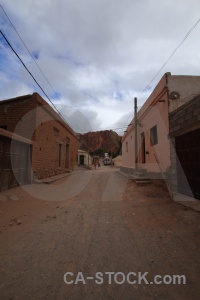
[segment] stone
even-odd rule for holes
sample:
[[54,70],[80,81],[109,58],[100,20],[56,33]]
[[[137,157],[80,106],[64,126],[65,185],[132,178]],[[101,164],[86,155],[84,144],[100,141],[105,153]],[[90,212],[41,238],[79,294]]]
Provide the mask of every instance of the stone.
[[17,201],[19,200],[19,197],[17,195],[13,194],[14,195],[10,195],[9,198],[10,200]]

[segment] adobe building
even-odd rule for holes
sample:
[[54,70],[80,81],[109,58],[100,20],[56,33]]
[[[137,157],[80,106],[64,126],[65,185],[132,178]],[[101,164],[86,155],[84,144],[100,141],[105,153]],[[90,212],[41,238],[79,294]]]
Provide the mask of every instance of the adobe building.
[[86,151],[79,149],[78,152],[78,165],[85,166],[90,166],[92,163],[92,158],[90,154]]
[[122,166],[121,171],[133,177],[136,175],[146,174],[148,177],[156,179],[166,179],[171,165],[170,139],[169,132],[169,114],[178,109],[179,109],[194,97],[200,93],[200,76],[185,76],[171,75],[171,73],[165,73],[151,94],[137,114],[137,123],[134,117],[122,137]]
[[13,172],[18,183],[29,183],[35,178],[40,179],[71,171],[75,167],[78,150],[78,138],[72,129],[50,105],[37,93],[32,94],[6,100],[0,101],[0,176],[1,190],[13,186]]

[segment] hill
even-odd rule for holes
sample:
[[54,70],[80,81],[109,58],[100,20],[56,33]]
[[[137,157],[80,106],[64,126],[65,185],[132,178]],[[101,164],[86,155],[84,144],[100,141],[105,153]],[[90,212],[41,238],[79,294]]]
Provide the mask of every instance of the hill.
[[105,152],[114,155],[114,156],[118,155],[118,154],[121,149],[121,136],[120,136],[115,132],[111,130],[106,130],[104,131],[90,132],[83,134],[78,134],[79,138],[79,148],[87,151],[93,154],[94,155],[98,155],[103,156]]

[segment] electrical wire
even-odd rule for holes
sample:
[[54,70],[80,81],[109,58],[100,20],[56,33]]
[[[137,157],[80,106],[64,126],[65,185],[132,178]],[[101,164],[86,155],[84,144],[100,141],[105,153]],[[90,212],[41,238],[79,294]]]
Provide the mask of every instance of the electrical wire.
[[[35,59],[31,52],[26,45],[22,38],[18,32],[16,28],[9,17],[5,10],[0,3],[0,7],[8,20],[13,28],[17,35],[28,52],[34,62],[45,79],[48,84],[52,90],[57,99],[64,104],[62,100],[60,98],[50,82],[39,65]],[[71,108],[73,108],[72,106]]]
[[44,90],[32,74],[27,67],[20,57],[14,49],[6,37],[0,29],[0,32],[4,39],[7,43],[8,45],[20,61],[24,67],[33,79],[38,86],[42,91],[47,98],[50,102],[59,115],[63,120],[64,121],[69,125],[62,115],[55,106],[54,104],[48,96]]
[[[154,80],[159,74],[161,71],[167,64],[172,58],[174,56],[177,51],[182,45],[184,43],[191,33],[199,23],[200,21],[200,17],[190,29],[178,45],[174,50],[169,57],[165,62],[160,68],[158,71],[148,84],[141,92],[139,95],[143,94],[150,86],[151,84]],[[129,125],[125,126],[128,127],[128,126]]]
[[[0,7],[16,33],[24,46],[28,52],[34,62],[44,77],[46,81],[49,85],[53,91],[57,98],[57,99],[61,101],[56,92],[49,81],[44,73],[35,59],[31,52],[28,48],[23,40],[12,22],[4,9],[0,3]],[[1,33],[8,44],[20,60],[23,65],[34,80],[36,83],[40,88],[56,110],[62,118],[66,122],[62,115],[54,105],[42,88],[31,73],[17,54],[6,38],[4,34],[1,31]],[[109,130],[114,130],[123,129],[127,126],[124,126],[122,127],[110,129]],[[133,113],[131,113],[128,119],[129,119],[132,114]],[[94,129],[93,129],[93,131],[98,131]],[[100,129],[102,130],[106,130],[108,129]]]
[[[57,93],[48,79],[39,65],[35,59],[31,52],[28,48],[20,35],[5,10],[0,3],[0,7],[4,13],[6,17],[10,23],[16,33],[24,46],[34,62],[45,79],[48,84],[52,90],[57,99],[64,105],[63,100],[61,100]],[[60,112],[59,113],[67,124],[69,125]],[[74,110],[74,107],[67,105],[69,108],[73,108]],[[69,118],[69,115],[67,111],[68,116]],[[58,111],[57,107],[56,110],[57,111]],[[55,109],[55,106],[54,107]]]
[[200,17],[196,22],[190,29],[187,33],[182,40],[174,50],[166,61],[161,67],[156,74],[149,83],[142,91],[141,94],[142,94],[148,89],[150,85],[159,74],[163,68],[164,68],[174,55],[177,51],[182,45],[189,36],[191,33],[193,31],[200,21]]
[[[198,24],[200,21],[200,17],[196,22],[190,29],[187,33],[182,40],[174,50],[169,57],[161,67],[155,75],[148,84],[141,92],[140,94],[143,94],[149,87],[154,80],[159,74],[161,71],[167,64],[172,58],[188,37]],[[16,33],[27,50],[29,54],[49,85],[53,91],[57,98],[57,99],[61,101],[56,92],[49,81],[40,67],[33,56],[21,37],[13,24],[7,14],[3,8],[1,4],[0,5],[0,6],[2,10],[12,26]],[[0,32],[10,47],[21,62],[28,72],[33,79],[39,87],[50,102],[61,117],[64,121],[68,124],[62,115],[58,110],[51,100],[40,85],[32,74],[28,69],[24,63],[16,52],[11,45],[1,30]],[[113,130],[122,129],[127,127],[129,125],[125,125],[125,126],[119,128],[111,129]],[[128,121],[132,114],[131,112],[131,115],[128,117]]]
[[[24,67],[36,83],[40,89],[41,89],[44,94],[48,99],[58,113],[65,122],[67,123],[63,116],[62,115],[57,109],[51,100],[40,85],[32,74],[26,66],[25,64],[17,53],[14,49],[1,30],[0,31],[0,32],[3,37],[9,46],[18,58]],[[123,129],[127,126],[123,126],[124,127],[113,128],[108,130],[116,130]],[[103,130],[107,130],[105,129],[100,129]],[[93,130],[96,131],[98,130]]]

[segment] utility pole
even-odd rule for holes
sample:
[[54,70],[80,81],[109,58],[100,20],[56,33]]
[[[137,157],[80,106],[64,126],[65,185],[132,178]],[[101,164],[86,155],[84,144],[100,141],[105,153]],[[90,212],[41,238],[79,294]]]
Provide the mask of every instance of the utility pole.
[[137,97],[135,97],[134,100],[134,105],[135,117],[134,115],[135,123],[135,168],[137,171],[138,167],[138,158],[137,147],[138,149],[137,144]]

